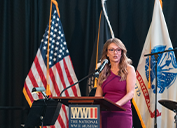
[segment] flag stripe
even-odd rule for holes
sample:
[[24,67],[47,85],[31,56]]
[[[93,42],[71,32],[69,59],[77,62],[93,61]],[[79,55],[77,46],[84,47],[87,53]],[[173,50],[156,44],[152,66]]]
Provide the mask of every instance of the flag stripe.
[[[59,64],[56,64],[57,70],[62,84],[65,89],[66,87],[66,86],[63,74],[61,67]],[[67,90],[65,92],[66,96],[69,96],[69,94]],[[62,63],[61,61],[60,63]]]
[[[66,56],[68,57],[65,57],[66,64],[68,68],[68,69],[70,72],[71,77],[74,83],[78,82],[78,81],[75,75],[72,74],[76,74],[74,72],[74,70],[71,60],[70,56]],[[76,96],[79,96],[80,94],[79,85],[77,83],[74,87],[77,89],[73,92],[77,91],[76,92]]]
[[38,73],[45,88],[46,88],[47,82],[43,72],[39,63],[38,58],[39,57],[35,57],[35,58],[34,62]]
[[56,84],[52,84],[52,82],[50,79],[52,87],[51,85],[50,88],[52,92],[53,97],[56,97],[60,95],[60,90],[63,90],[63,84],[62,86],[61,81],[59,77],[58,72],[56,68],[56,65],[51,68],[54,76],[55,76],[55,78]]
[[51,125],[53,126],[50,126],[50,128],[55,128],[55,125]]
[[[74,84],[74,83],[71,77],[70,73],[66,64],[65,59],[63,59],[65,72],[66,72],[68,80],[69,80],[70,85]],[[74,94],[74,96],[78,96],[77,95],[76,87],[74,86],[73,85],[72,90]]]
[[[55,77],[53,73],[52,69],[50,69],[49,72],[51,80],[53,84],[53,86],[58,96],[59,93],[60,95],[60,92],[58,88],[58,86],[56,82]],[[57,64],[56,63],[56,65],[57,65]]]
[[[32,83],[33,87],[38,87],[38,85],[34,76],[32,72],[32,69],[30,69],[29,74],[28,73],[29,78]],[[41,100],[43,98],[42,95],[38,95]],[[32,90],[31,89],[31,91],[32,91]]]
[[65,128],[64,122],[63,121],[61,115],[59,115],[59,117],[57,119],[61,127],[61,128]]
[[66,106],[64,106],[63,109],[66,119],[67,124],[66,122],[67,125],[67,128],[69,127],[69,121],[67,113]]
[[33,87],[38,87],[36,80],[32,72],[32,70],[31,68],[28,74],[28,76],[30,80],[32,83]]
[[73,71],[71,72],[74,72],[73,68],[74,69],[71,59],[71,57],[69,56],[66,57],[69,59],[66,59],[70,62],[69,63],[67,63],[71,65],[67,67],[69,68]]
[[35,101],[34,100],[34,99],[38,99],[40,97],[37,95],[32,95],[31,92],[32,88],[33,90],[33,86],[30,79],[29,80],[29,76],[27,76],[25,82],[26,86],[27,84],[27,88],[28,92],[27,90],[28,95],[31,95],[32,99],[31,97],[31,102]]
[[[63,114],[67,111],[63,110],[65,109],[65,106],[63,104],[61,108],[62,111],[60,113],[60,118],[59,116],[58,120],[62,128],[65,128],[66,127],[64,123],[64,120],[67,119],[67,115],[64,119],[61,118],[61,114],[63,117]],[[66,125],[67,125],[67,124],[66,123]]]
[[67,114],[68,108],[64,105],[62,105],[62,111],[61,115],[66,118],[63,119],[63,121],[64,121],[66,125],[65,125],[67,128],[67,124],[69,123],[68,115]]

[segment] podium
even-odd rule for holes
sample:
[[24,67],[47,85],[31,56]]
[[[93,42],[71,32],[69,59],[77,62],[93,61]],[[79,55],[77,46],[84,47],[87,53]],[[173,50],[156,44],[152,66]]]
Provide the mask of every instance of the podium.
[[57,101],[67,106],[71,105],[69,104],[76,105],[98,105],[100,106],[100,110],[103,111],[124,111],[126,110],[122,107],[118,105],[104,97],[52,97],[52,99],[59,100]]
[[[81,107],[85,108],[89,106],[89,108],[95,108],[95,106],[99,106],[99,114],[100,112],[101,111],[124,111],[126,110],[122,107],[118,105],[104,97],[53,97],[52,99],[56,100],[61,103],[67,106],[71,106],[74,105],[78,108],[83,108]],[[82,118],[78,118],[80,119],[84,119],[83,118],[83,113],[89,113],[86,108],[82,114],[78,113],[80,112],[75,112],[75,115],[82,115]],[[99,125],[100,127],[101,128],[101,121]],[[80,110],[73,110],[76,111],[82,111]],[[74,127],[78,127],[78,125],[77,125]],[[79,121],[74,121],[75,122],[79,122]],[[81,122],[85,122],[84,121],[80,121]],[[71,111],[71,110],[69,107],[70,111]],[[99,117],[98,119],[102,120],[100,119]],[[75,126],[74,125],[72,126],[73,127]],[[70,117],[68,118],[71,119]],[[87,122],[89,121],[85,121],[86,122]],[[72,112],[68,112],[70,113]],[[70,114],[68,115],[70,116]],[[101,115],[97,115],[99,116]],[[84,127],[86,127],[85,125]]]

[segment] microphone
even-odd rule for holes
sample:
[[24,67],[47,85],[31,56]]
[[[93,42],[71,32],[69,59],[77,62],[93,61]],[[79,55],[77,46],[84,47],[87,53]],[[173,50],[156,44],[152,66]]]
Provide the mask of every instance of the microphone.
[[95,72],[99,72],[99,73],[103,70],[105,66],[108,62],[108,59],[104,59],[103,62],[98,69],[97,68]]
[[32,92],[39,92],[46,91],[44,87],[34,87],[32,90]]
[[45,98],[46,99],[48,100],[49,96],[48,97],[44,91],[46,91],[44,87],[35,87],[32,89],[32,93],[34,93],[41,92]]

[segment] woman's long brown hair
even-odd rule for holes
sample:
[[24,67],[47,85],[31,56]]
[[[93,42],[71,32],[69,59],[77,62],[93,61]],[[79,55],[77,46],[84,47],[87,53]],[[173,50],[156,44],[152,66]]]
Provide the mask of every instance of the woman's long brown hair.
[[[118,66],[119,69],[118,74],[121,78],[121,80],[125,80],[127,76],[128,72],[127,69],[127,65],[132,63],[131,59],[128,58],[126,54],[127,54],[127,50],[125,46],[120,39],[114,38],[107,40],[105,44],[104,45],[102,52],[101,63],[104,59],[108,59],[109,61],[109,58],[107,57],[108,47],[111,43],[113,43],[117,45],[121,50],[121,56],[119,64],[119,68]],[[105,67],[101,73],[100,73],[98,81],[98,85],[100,85],[101,87],[102,84],[107,78],[110,74],[111,65],[110,64],[110,60],[108,63],[108,64],[105,65]]]

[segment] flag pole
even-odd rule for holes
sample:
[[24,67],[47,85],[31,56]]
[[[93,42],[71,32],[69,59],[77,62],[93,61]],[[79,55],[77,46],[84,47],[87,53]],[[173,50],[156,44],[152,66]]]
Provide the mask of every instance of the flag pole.
[[47,82],[46,91],[46,95],[51,95],[50,90],[49,77],[49,46],[50,34],[51,20],[52,6],[52,0],[51,0],[50,9],[49,21],[49,25],[48,36],[48,41],[47,54]]
[[156,112],[157,106],[157,63],[158,59],[157,61],[158,57],[158,54],[154,53],[150,54],[143,55],[145,56],[143,57],[147,56],[151,56],[154,55],[155,57],[155,62],[156,66],[155,70],[156,74],[156,80],[155,84],[156,82],[155,93],[155,111],[154,124],[154,128],[157,128],[157,117],[156,119],[157,115],[157,110]]
[[[154,55],[155,59],[155,64],[156,64],[155,68],[156,76],[156,80],[155,84],[156,82],[155,93],[155,111],[154,124],[154,128],[157,128],[157,88],[158,84],[157,79],[157,65],[158,57],[158,53],[153,53],[155,54],[147,54],[143,56],[149,56],[149,69],[150,67],[150,60],[152,55]],[[149,73],[149,79],[148,88],[150,88],[151,84],[150,86],[151,81],[150,76],[150,70]],[[162,0],[158,0],[160,1],[161,9],[162,7]],[[151,51],[151,46],[150,48]],[[162,51],[161,54],[163,53]],[[151,43],[149,44],[151,45]],[[166,52],[165,50],[164,52]]]
[[109,26],[112,38],[116,37],[114,36],[114,32],[113,31],[109,20],[106,12],[104,2],[107,0],[101,0],[102,2],[103,11],[106,19]]
[[[101,10],[99,21],[99,26],[98,31],[97,44],[96,57],[96,62],[95,66],[96,64],[95,69],[97,69],[98,58],[98,54],[99,40],[100,32],[100,28],[101,18],[102,12]],[[97,83],[98,79],[99,78],[95,77],[94,84],[94,88],[98,87],[97,86]]]

